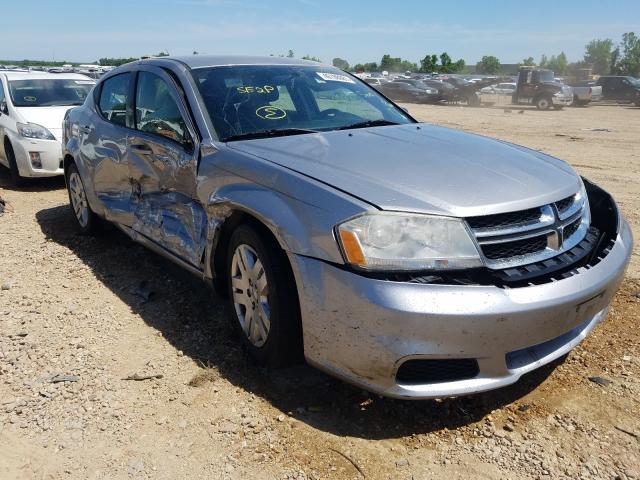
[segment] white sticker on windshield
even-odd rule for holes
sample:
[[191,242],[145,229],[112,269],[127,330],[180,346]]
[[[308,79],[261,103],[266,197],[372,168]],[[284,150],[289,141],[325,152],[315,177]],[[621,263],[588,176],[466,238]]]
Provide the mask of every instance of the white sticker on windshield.
[[317,75],[321,78],[328,81],[334,81],[346,83],[355,83],[354,80],[349,77],[345,75],[336,74],[323,72],[317,72]]
[[94,81],[86,80],[76,80],[75,83],[81,85],[94,85],[95,83]]

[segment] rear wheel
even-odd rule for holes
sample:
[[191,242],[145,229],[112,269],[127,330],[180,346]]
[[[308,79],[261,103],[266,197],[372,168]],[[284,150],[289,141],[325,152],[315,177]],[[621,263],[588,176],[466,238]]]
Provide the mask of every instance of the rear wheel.
[[91,209],[88,203],[86,193],[82,179],[75,164],[71,163],[65,172],[66,180],[70,203],[75,217],[77,226],[81,233],[87,235],[96,233],[99,227],[99,219]]
[[23,187],[26,183],[26,179],[20,175],[17,164],[14,151],[12,147],[10,142],[7,141],[5,144],[5,152],[7,160],[9,164],[9,168],[11,177],[13,184],[17,187]]
[[542,110],[548,110],[553,106],[552,101],[550,97],[546,96],[541,96],[535,102],[537,109]]
[[242,224],[234,231],[229,242],[227,271],[232,322],[249,353],[260,363],[272,366],[281,366],[292,363],[300,359],[302,355],[302,340],[298,298],[294,280],[286,256],[276,243],[248,225]]

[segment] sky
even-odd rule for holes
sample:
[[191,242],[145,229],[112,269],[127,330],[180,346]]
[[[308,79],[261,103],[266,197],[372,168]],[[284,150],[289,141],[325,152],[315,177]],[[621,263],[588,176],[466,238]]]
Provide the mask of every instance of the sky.
[[613,0],[511,1],[401,0],[115,0],[4,0],[2,7],[3,26],[0,30],[0,59],[11,60],[31,59],[82,62],[93,62],[102,57],[136,57],[167,51],[173,55],[191,54],[195,51],[206,54],[282,55],[293,49],[296,56],[313,55],[328,63],[335,57],[344,58],[352,64],[378,60],[386,53],[417,62],[427,54],[447,51],[454,60],[461,58],[473,65],[484,55],[495,55],[504,63],[516,63],[529,56],[539,59],[542,54],[557,54],[564,50],[571,62],[582,58],[585,44],[595,38],[612,38],[617,44],[625,31],[640,31],[640,0]]

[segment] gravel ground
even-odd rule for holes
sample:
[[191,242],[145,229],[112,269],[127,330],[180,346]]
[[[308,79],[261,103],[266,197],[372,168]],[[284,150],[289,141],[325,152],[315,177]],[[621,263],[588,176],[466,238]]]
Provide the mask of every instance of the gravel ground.
[[[627,278],[614,301],[609,318],[566,358],[531,374],[516,385],[492,393],[442,401],[404,402],[374,397],[305,366],[275,371],[258,368],[242,352],[228,325],[226,307],[205,285],[110,228],[99,238],[77,236],[61,180],[38,181],[19,191],[10,186],[7,171],[0,170],[0,196],[12,205],[0,220],[0,479],[169,478],[369,479],[468,478],[505,479],[533,478],[640,479],[640,333],[640,268],[637,248]],[[560,156],[615,195],[638,236],[640,221],[638,199],[640,109],[599,106],[555,112],[482,108],[408,106],[420,119],[510,140]]]

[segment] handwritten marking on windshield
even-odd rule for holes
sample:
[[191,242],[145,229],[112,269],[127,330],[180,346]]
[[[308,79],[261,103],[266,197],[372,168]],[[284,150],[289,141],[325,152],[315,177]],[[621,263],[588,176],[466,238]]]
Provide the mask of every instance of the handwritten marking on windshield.
[[269,120],[277,120],[285,118],[287,114],[283,109],[268,105],[258,108],[255,113],[258,117]]
[[254,93],[265,94],[273,92],[275,89],[275,87],[268,85],[263,86],[245,86],[237,87],[237,91],[240,93],[246,93],[244,94]]

